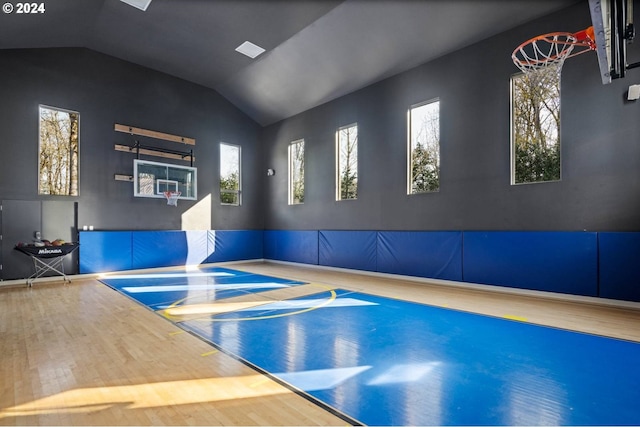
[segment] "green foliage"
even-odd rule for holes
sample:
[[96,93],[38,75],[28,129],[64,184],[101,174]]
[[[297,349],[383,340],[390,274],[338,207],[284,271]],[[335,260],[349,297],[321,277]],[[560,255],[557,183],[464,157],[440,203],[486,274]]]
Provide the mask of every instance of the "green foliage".
[[238,189],[239,191],[239,178],[237,172],[233,172],[226,177],[221,177],[220,182],[220,199],[221,203],[226,204],[231,204],[235,205],[239,204]]
[[527,145],[516,145],[515,158],[515,181],[518,183],[526,183],[552,181],[556,181],[560,179],[560,148],[558,144],[547,147],[540,144],[529,144]]
[[357,199],[357,173],[348,166],[343,170],[340,179],[340,200],[349,199]]
[[295,181],[293,187],[293,203],[304,203],[304,181],[303,177]]
[[412,153],[411,158],[412,161],[411,170],[412,181],[411,186],[411,193],[430,192],[439,191],[439,159],[436,154],[427,149],[423,144],[417,144]]

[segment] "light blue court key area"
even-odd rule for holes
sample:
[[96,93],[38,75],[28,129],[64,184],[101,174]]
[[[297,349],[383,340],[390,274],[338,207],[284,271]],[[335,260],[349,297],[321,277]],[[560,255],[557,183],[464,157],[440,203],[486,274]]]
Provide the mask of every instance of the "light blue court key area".
[[640,425],[640,344],[457,311],[345,291],[319,293],[312,296],[204,319],[182,322],[183,327],[363,423],[370,425]]
[[110,275],[100,279],[100,281],[141,303],[155,310],[163,309],[177,302],[190,304],[205,303],[246,294],[298,285],[304,282],[281,279],[219,267],[208,267],[200,269],[176,270],[164,272],[154,272],[146,274],[135,273],[129,274],[125,273]]

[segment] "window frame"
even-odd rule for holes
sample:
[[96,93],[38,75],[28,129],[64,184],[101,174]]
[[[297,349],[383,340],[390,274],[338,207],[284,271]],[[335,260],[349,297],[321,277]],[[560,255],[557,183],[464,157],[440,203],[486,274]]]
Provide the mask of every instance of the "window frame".
[[[37,170],[37,192],[38,196],[50,196],[54,197],[58,196],[63,197],[80,197],[80,137],[81,125],[80,112],[73,110],[42,104],[38,104],[38,154],[37,159],[38,163]],[[75,170],[76,181],[75,194],[56,194],[46,193],[42,191],[42,174],[43,172],[41,167],[42,145],[42,110],[44,109],[51,110],[69,114],[77,115],[77,148]]]
[[[441,100],[439,96],[425,101],[410,105],[407,111],[407,182],[407,195],[411,196],[421,194],[428,194],[440,192],[441,184],[440,180],[441,174],[441,113]],[[413,166],[413,140],[414,138],[412,126],[412,113],[415,109],[437,103],[438,109],[438,165],[437,176],[438,184],[438,188],[433,190],[419,191],[414,191]]]
[[[304,203],[305,169],[304,163],[305,151],[305,140],[303,138],[289,142],[288,147],[288,205],[299,205]],[[295,195],[296,173],[293,152],[295,146],[300,146],[302,149],[302,164],[301,171],[302,179],[301,177],[302,185],[302,201],[296,201]]]
[[[337,129],[335,135],[335,153],[336,171],[335,175],[336,197],[336,201],[357,200],[358,196],[359,170],[358,172],[359,160],[359,152],[358,148],[359,144],[359,134],[358,123],[355,122],[348,125],[342,126]],[[355,178],[355,193],[356,193],[355,197],[351,197],[343,198],[341,188],[341,178],[342,172],[340,167],[341,165],[341,141],[340,136],[342,131],[355,127],[356,131],[356,136],[355,149],[356,153],[355,162],[356,169]]]
[[556,183],[562,181],[562,147],[561,126],[562,122],[561,117],[562,112],[561,79],[560,73],[557,74],[558,95],[557,99],[558,107],[557,111],[559,123],[557,127],[557,139],[556,143],[558,147],[558,179],[516,182],[517,171],[516,156],[516,141],[515,102],[516,88],[515,79],[526,75],[522,71],[511,75],[509,82],[510,88],[510,185],[515,186],[533,184]]
[[[242,206],[242,148],[240,145],[223,142],[219,142],[219,199],[221,205],[230,206]],[[222,176],[222,171],[223,167],[222,162],[223,158],[222,154],[223,146],[235,148],[238,150],[238,155],[237,174],[238,172],[237,190],[222,189],[221,186],[222,182],[225,177]],[[227,203],[222,201],[222,194],[235,194],[236,203]]]

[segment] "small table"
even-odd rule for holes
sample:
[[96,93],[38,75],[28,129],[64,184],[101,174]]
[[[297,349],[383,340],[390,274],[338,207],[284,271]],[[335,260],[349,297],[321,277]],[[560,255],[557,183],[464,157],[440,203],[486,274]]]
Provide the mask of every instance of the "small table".
[[56,273],[63,276],[66,282],[70,282],[64,271],[64,266],[63,262],[65,257],[73,252],[79,247],[79,243],[66,243],[59,246],[15,246],[14,249],[22,253],[31,257],[34,263],[35,273],[30,276],[27,280],[27,286],[32,287],[34,280],[42,276],[49,271]]

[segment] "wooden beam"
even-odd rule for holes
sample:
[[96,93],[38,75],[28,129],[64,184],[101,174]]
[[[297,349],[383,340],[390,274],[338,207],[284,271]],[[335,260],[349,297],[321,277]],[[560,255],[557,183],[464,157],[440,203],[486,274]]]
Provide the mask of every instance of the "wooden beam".
[[[140,149],[139,152],[141,154],[153,156],[158,157],[174,159],[179,160],[189,161],[193,159],[195,162],[195,157],[188,155],[183,156],[178,154],[168,153],[147,149]],[[115,144],[115,150],[118,151],[133,153],[136,153],[138,150],[134,147],[123,145]]]
[[115,123],[115,131],[122,132],[130,134],[144,136],[164,140],[180,143],[191,145],[195,145],[195,139],[160,132],[138,128],[126,125],[119,124]]

